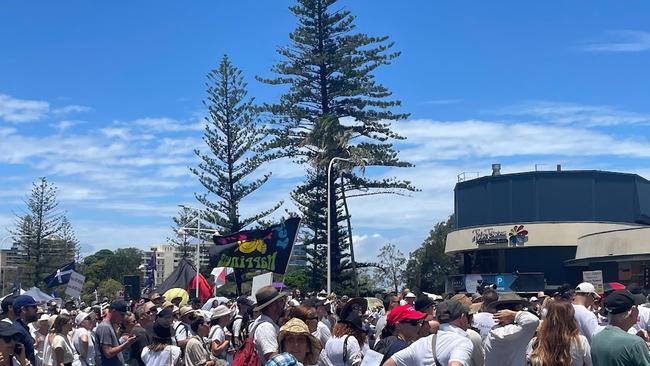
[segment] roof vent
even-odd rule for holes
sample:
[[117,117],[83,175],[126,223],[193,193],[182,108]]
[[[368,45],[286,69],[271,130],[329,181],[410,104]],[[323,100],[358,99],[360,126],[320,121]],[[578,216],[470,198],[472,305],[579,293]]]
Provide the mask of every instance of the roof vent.
[[492,164],[492,176],[497,176],[501,175],[501,164]]

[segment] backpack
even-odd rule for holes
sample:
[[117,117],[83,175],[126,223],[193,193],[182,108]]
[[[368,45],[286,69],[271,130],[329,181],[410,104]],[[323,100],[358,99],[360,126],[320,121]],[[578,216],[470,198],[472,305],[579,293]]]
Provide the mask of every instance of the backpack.
[[257,352],[254,342],[254,338],[255,332],[258,326],[265,322],[261,322],[255,325],[248,336],[240,349],[235,352],[231,366],[261,366],[262,362]]
[[[248,335],[246,330],[247,330],[249,324],[248,317],[246,318],[239,314],[232,318],[226,327],[226,329],[230,332],[231,336],[230,340],[231,348],[235,350],[235,351],[242,347]],[[241,320],[240,328],[240,332],[239,336],[235,336],[234,323],[237,320]]]

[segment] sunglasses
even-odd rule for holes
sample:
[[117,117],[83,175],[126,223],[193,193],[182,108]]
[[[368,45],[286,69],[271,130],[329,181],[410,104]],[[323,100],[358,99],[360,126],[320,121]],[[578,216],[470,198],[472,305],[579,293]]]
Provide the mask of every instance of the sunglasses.
[[399,323],[408,324],[414,326],[420,326],[423,324],[423,320],[412,319],[406,320],[405,320]]

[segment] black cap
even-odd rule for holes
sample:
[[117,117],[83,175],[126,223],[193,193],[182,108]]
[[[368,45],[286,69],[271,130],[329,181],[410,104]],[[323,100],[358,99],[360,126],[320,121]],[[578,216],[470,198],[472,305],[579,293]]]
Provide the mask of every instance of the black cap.
[[252,307],[254,304],[254,302],[246,296],[241,296],[235,301],[239,304],[245,304]]
[[631,309],[633,305],[638,305],[640,304],[634,294],[633,294],[627,290],[619,290],[613,292],[605,298],[604,305],[605,311],[609,314],[617,314],[625,312]]
[[437,320],[441,323],[448,323],[458,318],[463,314],[469,314],[469,309],[461,303],[459,301],[451,299],[452,300],[446,300],[438,304],[436,308],[436,314]]
[[416,300],[414,303],[414,307],[416,311],[422,312],[428,308],[434,305],[435,303],[433,299],[426,295],[420,295]]
[[173,316],[173,314],[172,310],[168,308],[164,308],[157,313],[157,318],[169,317]]
[[4,337],[7,336],[13,336],[21,333],[18,331],[11,323],[4,321],[0,321],[0,336]]
[[109,306],[109,310],[113,310],[121,312],[127,312],[128,310],[128,306],[126,302],[122,300],[114,300]]

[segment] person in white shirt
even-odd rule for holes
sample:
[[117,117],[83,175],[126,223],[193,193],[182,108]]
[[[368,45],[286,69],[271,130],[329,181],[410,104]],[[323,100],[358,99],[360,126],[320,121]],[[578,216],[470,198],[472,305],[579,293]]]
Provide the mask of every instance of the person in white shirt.
[[327,359],[335,366],[359,366],[362,362],[364,355],[368,348],[367,334],[364,330],[362,321],[358,313],[354,311],[348,311],[346,317],[339,320],[334,328],[331,336],[325,345],[323,351]]
[[472,320],[472,326],[477,329],[478,329],[483,342],[488,335],[490,330],[497,324],[494,318],[493,313],[488,311],[488,309],[492,304],[498,300],[498,296],[497,292],[491,289],[485,289],[482,295],[481,311],[473,315]]
[[[469,366],[471,361],[473,346],[466,330],[469,326],[468,314],[470,309],[455,300],[447,300],[437,305],[436,313],[440,326],[438,333],[418,340],[406,348],[398,352],[385,362],[383,366],[414,366],[439,364],[445,366]],[[435,338],[435,356],[433,349],[434,336]]]
[[628,333],[638,335],[645,339],[650,339],[650,308],[646,306],[647,300],[645,296],[642,292],[642,288],[636,283],[630,283],[626,288],[634,296],[636,303],[640,305],[637,307],[639,315],[638,316],[637,323],[632,326],[628,331]]
[[600,297],[597,293],[594,286],[590,283],[584,282],[578,285],[575,290],[575,295],[573,301],[573,305],[575,313],[575,319],[578,324],[579,332],[591,343],[592,336],[598,331],[598,321],[596,315],[589,309],[593,304],[595,299],[599,299]]
[[230,345],[231,336],[230,332],[226,329],[227,325],[230,321],[232,312],[226,305],[220,305],[211,310],[210,327],[208,337],[210,341],[210,349],[214,357],[225,360],[227,359],[227,352]]
[[379,317],[375,325],[375,329],[376,341],[379,341],[381,338],[381,334],[386,324],[387,315],[390,310],[400,305],[400,300],[399,296],[392,294],[388,294],[384,299],[384,308],[386,309],[386,313],[383,316]]
[[162,321],[159,319],[153,324],[152,343],[144,348],[141,353],[141,357],[144,363],[148,366],[171,366],[180,364],[182,361],[180,347],[170,344],[172,341],[172,330],[168,321]]
[[73,366],[95,366],[95,338],[91,331],[96,325],[96,317],[94,312],[86,313],[82,311],[75,317],[75,322],[77,326],[72,335],[72,343],[75,350],[79,356],[79,359],[73,362]]
[[495,328],[491,329],[483,344],[485,356],[485,366],[526,366],[526,351],[528,343],[532,338],[539,324],[539,319],[533,314],[529,312],[521,310],[527,302],[515,293],[506,293],[499,296],[499,300],[493,303],[489,309],[495,312],[494,316],[498,324]]
[[277,336],[280,328],[277,323],[285,307],[286,295],[278,292],[279,291],[271,286],[265,286],[258,290],[255,295],[258,306],[252,310],[255,312],[259,311],[262,313],[255,320],[251,326],[251,331],[258,356],[260,360],[264,363],[279,352],[279,346],[277,340]]
[[231,332],[233,336],[234,344],[230,345],[235,349],[239,349],[243,344],[248,335],[248,327],[250,324],[251,317],[254,304],[247,296],[241,296],[236,300],[237,308],[237,312],[232,321],[232,327]]
[[193,309],[192,306],[184,306],[180,309],[179,318],[179,322],[174,325],[174,329],[176,344],[183,350],[189,340],[194,334],[190,327],[191,322],[198,316],[203,316],[199,311]]

